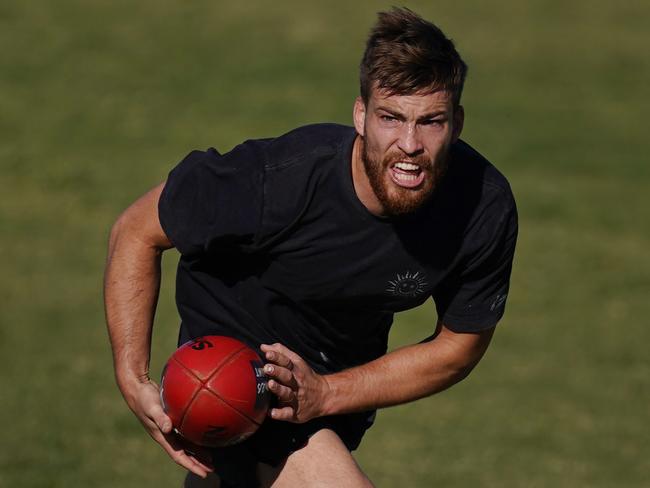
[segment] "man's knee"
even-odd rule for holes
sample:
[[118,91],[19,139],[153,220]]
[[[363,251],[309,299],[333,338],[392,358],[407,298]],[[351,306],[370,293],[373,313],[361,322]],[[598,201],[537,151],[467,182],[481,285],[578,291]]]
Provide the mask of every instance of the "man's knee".
[[[247,467],[252,471],[235,473],[238,477],[245,474],[247,479],[256,478],[260,487],[285,488],[292,488],[297,486],[317,488],[335,486],[339,488],[373,488],[374,486],[361,469],[348,449],[335,432],[329,429],[323,429],[312,435],[303,448],[293,452],[281,465],[274,467],[261,463]],[[202,479],[195,475],[189,473],[185,480],[184,488],[219,488],[221,484],[218,475],[210,474],[207,479]],[[236,469],[247,469],[243,466],[236,466]],[[232,463],[229,468],[235,467]],[[231,486],[229,482],[225,486]]]
[[291,454],[274,481],[270,486],[277,488],[288,488],[296,486],[319,488],[323,487],[336,486],[342,488],[370,488],[374,486],[360,468],[347,448],[336,433],[328,429],[323,429],[312,436],[304,447]]

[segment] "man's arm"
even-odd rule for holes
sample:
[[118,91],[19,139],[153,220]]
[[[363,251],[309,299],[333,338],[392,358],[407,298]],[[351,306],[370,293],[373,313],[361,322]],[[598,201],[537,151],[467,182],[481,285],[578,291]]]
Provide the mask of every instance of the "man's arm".
[[130,206],[118,219],[111,230],[104,284],[105,309],[107,325],[112,348],[115,373],[118,386],[127,403],[151,436],[161,445],[174,461],[201,477],[205,477],[210,468],[185,452],[178,438],[172,431],[171,421],[162,410],[158,386],[149,377],[149,364],[152,328],[160,284],[160,267],[162,251],[173,247],[160,225],[157,208],[164,183],[150,191]]
[[328,375],[318,375],[296,354],[279,344],[261,346],[269,363],[266,367],[267,374],[272,378],[268,387],[279,397],[280,405],[271,411],[271,416],[276,419],[297,422],[303,422],[315,417],[369,410],[406,403],[441,391],[464,379],[479,361],[487,349],[495,328],[475,333],[456,333],[441,324],[433,340],[400,348],[364,365]]

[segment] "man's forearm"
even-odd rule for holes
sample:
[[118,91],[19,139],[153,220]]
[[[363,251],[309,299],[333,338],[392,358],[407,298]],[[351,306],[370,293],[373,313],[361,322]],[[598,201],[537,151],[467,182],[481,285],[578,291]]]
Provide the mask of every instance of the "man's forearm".
[[160,271],[161,255],[163,250],[172,246],[160,228],[156,212],[156,206],[162,186],[160,185],[135,202],[117,221],[111,230],[104,284],[104,291],[106,320],[112,348],[116,377],[119,387],[129,403],[128,393],[131,385],[148,381],[150,349],[152,328],[160,284]]
[[129,223],[118,220],[111,233],[104,285],[106,318],[113,354],[116,377],[121,390],[129,389],[127,383],[148,380],[148,374],[152,326],[160,283],[160,263],[161,251],[145,245],[130,235]]
[[443,328],[440,334],[432,341],[409,346],[394,351],[370,363],[337,373],[325,376],[330,389],[324,404],[325,415],[368,410],[402,404],[442,391],[466,377],[481,358],[488,345],[494,329],[476,334],[456,334]]

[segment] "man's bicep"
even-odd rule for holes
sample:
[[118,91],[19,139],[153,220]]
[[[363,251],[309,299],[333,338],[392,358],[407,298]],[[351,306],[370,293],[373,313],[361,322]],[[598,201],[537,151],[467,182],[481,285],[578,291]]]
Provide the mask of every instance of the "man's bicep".
[[113,229],[113,234],[125,235],[149,247],[161,249],[170,249],[173,245],[164,231],[160,222],[158,210],[158,203],[162,192],[165,186],[165,181],[152,189],[140,197],[123,212],[118,219]]
[[474,365],[478,362],[488,348],[494,333],[496,326],[472,332],[462,332],[456,331],[439,320],[437,323],[435,332],[430,336],[422,340],[421,343],[431,342],[435,340],[441,342],[446,342],[450,348],[458,351],[460,356],[475,360]]
[[459,358],[471,368],[477,364],[485,353],[492,339],[496,326],[486,329],[473,332],[457,332],[440,322],[436,340],[445,341],[449,343],[451,347],[458,352]]
[[474,347],[476,346],[481,347],[489,345],[491,339],[495,331],[496,327],[492,327],[481,330],[469,332],[457,332],[443,323],[439,323],[439,334],[449,337],[461,344],[463,344],[469,347]]

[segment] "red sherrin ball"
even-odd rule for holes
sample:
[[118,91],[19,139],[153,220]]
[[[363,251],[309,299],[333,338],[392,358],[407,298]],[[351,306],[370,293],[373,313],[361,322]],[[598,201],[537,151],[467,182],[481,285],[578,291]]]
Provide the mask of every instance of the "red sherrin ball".
[[256,431],[264,420],[268,410],[269,398],[266,378],[262,371],[263,363],[257,353],[241,342],[232,338],[223,336],[204,336],[184,344],[173,353],[162,372],[161,398],[165,412],[170,417],[175,428],[184,438],[196,444],[211,447],[231,445],[246,439]]

